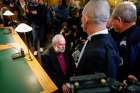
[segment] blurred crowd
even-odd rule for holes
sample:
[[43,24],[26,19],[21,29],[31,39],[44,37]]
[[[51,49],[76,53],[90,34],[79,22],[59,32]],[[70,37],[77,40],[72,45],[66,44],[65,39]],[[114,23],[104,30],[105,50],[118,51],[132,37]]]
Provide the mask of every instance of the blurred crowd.
[[[15,26],[20,23],[25,23],[31,26],[34,29],[29,33],[27,35],[32,47],[32,51],[35,56],[41,54],[42,66],[52,79],[59,89],[56,93],[70,93],[68,81],[71,76],[83,75],[92,74],[100,72],[105,73],[109,77],[113,78],[119,81],[123,81],[129,79],[140,80],[140,18],[140,1],[136,4],[133,3],[126,0],[123,1],[117,5],[116,5],[114,9],[110,9],[107,0],[89,0],[85,6],[81,6],[80,3],[67,3],[66,0],[60,0],[56,6],[51,6],[42,0],[4,0],[0,2],[0,24],[3,24],[5,26]],[[3,13],[7,10],[9,10],[16,14],[16,19],[12,18],[9,16],[4,16]]]

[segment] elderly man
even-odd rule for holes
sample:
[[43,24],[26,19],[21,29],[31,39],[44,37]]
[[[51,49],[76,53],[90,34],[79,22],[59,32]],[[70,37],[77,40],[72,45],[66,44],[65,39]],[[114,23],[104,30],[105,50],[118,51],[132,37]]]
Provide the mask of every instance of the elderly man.
[[107,0],[90,0],[85,6],[82,13],[82,19],[83,29],[88,35],[88,39],[85,44],[81,52],[77,65],[77,75],[82,75],[98,73],[104,73],[108,76],[114,78],[116,78],[117,71],[118,65],[119,67],[120,59],[119,54],[115,45],[115,43],[112,38],[108,33],[108,31],[106,27],[107,21],[110,15],[110,9]]
[[136,76],[139,80],[140,78],[140,29],[137,25],[136,27],[136,22],[137,14],[136,7],[132,2],[126,1],[121,3],[114,9],[114,10],[112,14],[112,24],[115,31],[119,33],[118,39],[116,39],[117,44],[119,49],[120,55],[121,56],[123,60],[123,64],[119,69],[119,73],[118,78],[120,81],[128,78],[126,77],[131,74],[132,75]]
[[70,51],[69,53],[65,48],[66,43],[65,39],[62,34],[57,34],[53,37],[52,42],[52,48],[51,46],[45,54],[44,52],[43,58],[43,62],[44,62],[43,66],[46,71],[57,86],[59,90],[58,89],[58,93],[69,93],[70,91],[70,89],[67,82],[69,81],[69,77],[73,75],[74,74],[75,66],[74,62],[70,54],[69,55]]

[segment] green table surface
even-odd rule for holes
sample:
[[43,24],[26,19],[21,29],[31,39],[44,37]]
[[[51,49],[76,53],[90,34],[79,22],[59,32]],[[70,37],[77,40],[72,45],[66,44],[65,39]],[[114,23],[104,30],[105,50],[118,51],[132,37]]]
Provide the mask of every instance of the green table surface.
[[12,39],[11,36],[8,29],[0,28],[0,44],[11,43],[15,42],[14,41],[13,37]]
[[[40,93],[43,89],[38,81],[36,77],[30,68],[26,61],[28,61],[24,59],[26,58],[20,58],[13,60],[11,56],[15,53],[15,49],[13,48],[9,48],[11,49],[5,49],[0,51],[0,93]],[[11,36],[9,35],[1,34],[4,33],[5,29],[0,29],[0,44],[4,43],[13,42],[14,42]]]

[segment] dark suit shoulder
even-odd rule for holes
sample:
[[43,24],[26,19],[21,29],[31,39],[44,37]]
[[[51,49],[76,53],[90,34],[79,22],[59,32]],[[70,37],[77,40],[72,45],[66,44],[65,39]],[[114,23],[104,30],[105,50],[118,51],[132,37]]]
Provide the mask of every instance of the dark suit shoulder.
[[54,47],[50,47],[46,49],[42,54],[43,55],[48,55],[56,53],[55,52],[53,48]]
[[138,26],[134,26],[130,34],[129,35],[129,42],[131,43],[135,43],[140,42],[140,27]]
[[91,38],[91,42],[97,44],[101,46],[106,46],[107,45],[111,47],[114,47],[115,45],[115,43],[113,39],[110,34],[102,34],[94,36]]

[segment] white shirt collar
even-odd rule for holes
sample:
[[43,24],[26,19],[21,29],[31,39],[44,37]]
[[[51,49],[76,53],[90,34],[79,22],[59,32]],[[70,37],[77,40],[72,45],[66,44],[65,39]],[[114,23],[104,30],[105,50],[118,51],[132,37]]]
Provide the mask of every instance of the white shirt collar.
[[87,39],[90,40],[91,37],[99,34],[108,34],[108,30],[106,29],[104,30],[102,30],[97,32],[90,35],[89,35]]

